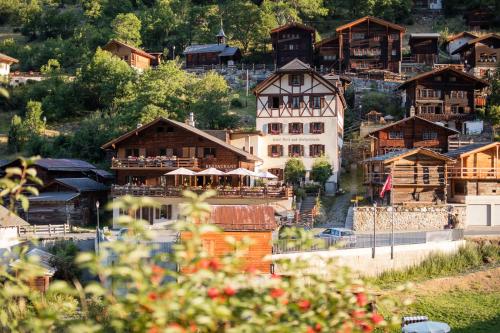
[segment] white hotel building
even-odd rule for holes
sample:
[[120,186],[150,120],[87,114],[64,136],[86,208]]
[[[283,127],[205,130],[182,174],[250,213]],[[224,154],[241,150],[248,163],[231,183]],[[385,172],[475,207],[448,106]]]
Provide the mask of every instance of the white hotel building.
[[301,158],[306,168],[308,178],[315,158],[324,155],[328,158],[332,166],[333,175],[329,181],[335,191],[338,180],[341,161],[341,150],[343,142],[343,131],[345,102],[339,81],[327,79],[299,60],[295,58],[253,89],[257,99],[257,108],[256,129],[262,133],[261,135],[240,136],[231,140],[231,144],[241,147],[262,159],[262,163],[258,168],[262,171],[268,171],[282,178],[285,165],[289,157],[297,157]]

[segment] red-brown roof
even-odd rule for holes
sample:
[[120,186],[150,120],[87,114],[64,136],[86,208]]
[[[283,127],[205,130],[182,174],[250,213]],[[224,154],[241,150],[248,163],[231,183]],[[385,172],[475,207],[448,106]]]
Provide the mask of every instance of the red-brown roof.
[[292,22],[272,29],[270,33],[272,34],[286,30],[290,28],[297,28],[312,32],[314,33],[316,30],[313,28],[301,23],[296,22]]
[[458,70],[451,66],[447,67],[439,68],[429,71],[416,76],[406,81],[396,88],[399,90],[403,89],[407,87],[409,83],[417,80],[433,76],[440,73],[447,71],[451,71],[455,74],[478,83],[478,88],[483,88],[489,86],[489,83],[486,81],[478,78],[473,75],[467,73],[462,71]]
[[404,32],[406,31],[406,28],[402,26],[386,21],[382,19],[371,16],[366,16],[351,22],[343,25],[336,28],[337,33],[338,32],[347,28],[357,25],[366,21],[371,21],[381,25],[390,27],[397,30]]
[[450,42],[455,40],[464,36],[468,36],[473,38],[477,38],[478,37],[474,34],[466,31],[459,33],[452,36],[448,37],[447,42]]
[[274,214],[274,208],[266,205],[233,205],[229,206],[213,206],[209,222],[219,227],[225,231],[273,231],[278,227]]
[[148,53],[141,49],[127,44],[117,40],[112,39],[114,40],[109,41],[103,48],[105,51],[107,48],[107,47],[113,44],[116,44],[123,47],[130,49],[135,53],[139,54],[150,59],[156,59],[156,57]]

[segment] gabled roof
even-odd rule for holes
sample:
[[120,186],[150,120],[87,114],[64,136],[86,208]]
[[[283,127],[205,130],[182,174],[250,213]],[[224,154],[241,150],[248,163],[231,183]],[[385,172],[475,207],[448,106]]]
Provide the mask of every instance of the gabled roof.
[[123,47],[130,49],[136,53],[153,60],[156,59],[155,57],[145,51],[141,49],[130,45],[120,41],[114,39],[110,41],[103,47],[103,48],[105,51],[107,47],[113,44],[116,44]]
[[80,193],[87,192],[105,191],[109,190],[108,186],[101,183],[97,182],[92,179],[84,177],[79,178],[58,178],[51,182],[47,186],[54,184],[59,184],[67,188],[75,191]]
[[468,42],[456,49],[452,54],[455,54],[460,53],[468,49],[478,42],[482,42],[483,41],[490,38],[500,40],[500,35],[499,35],[495,33],[490,33],[485,35],[484,35],[468,41]]
[[212,206],[212,211],[210,215],[210,223],[211,223],[219,227],[225,231],[272,231],[278,228],[274,214],[274,210],[271,206],[263,205],[232,205],[230,206]]
[[452,36],[448,37],[447,42],[450,42],[460,38],[463,37],[477,38],[478,36],[470,32],[465,31],[460,33],[459,33]]
[[[95,166],[85,161],[76,159],[62,159],[46,158],[42,158],[35,161],[34,165],[47,170],[52,171],[80,171],[84,172],[89,171],[96,169]],[[10,166],[17,165],[19,160],[15,160],[0,167],[4,168]]]
[[316,30],[313,28],[301,23],[297,22],[292,22],[275,28],[271,30],[270,34],[272,35],[272,34],[280,32],[286,30],[290,28],[297,28],[308,31],[314,33],[315,33]]
[[[37,266],[43,269],[43,274],[47,276],[53,276],[57,272],[57,268],[54,266],[53,261],[54,255],[50,253],[37,248],[34,248],[26,253],[26,259],[37,258]],[[10,264],[11,267],[16,268],[21,265],[21,261],[22,260],[18,259]]]
[[324,44],[328,43],[339,38],[338,34],[333,36],[329,37],[321,40],[315,43],[315,47],[319,47],[323,45]]
[[43,192],[36,196],[29,196],[28,198],[30,202],[67,202],[81,195],[79,194],[81,193],[73,192]]
[[434,126],[447,131],[450,132],[450,135],[458,134],[460,132],[459,131],[446,127],[415,115],[415,116],[405,118],[382,127],[369,132],[366,136],[367,136],[380,131],[385,130],[394,126],[413,120],[418,120],[422,121],[426,123],[430,126]]
[[227,46],[226,44],[221,44],[213,43],[211,44],[199,44],[191,45],[186,47],[183,53],[185,54],[206,53],[219,52],[223,52],[224,50]]
[[450,71],[457,75],[477,83],[476,89],[483,88],[489,86],[489,83],[486,81],[478,78],[468,73],[458,70],[451,66],[439,68],[423,73],[412,78],[406,81],[397,87],[398,91],[399,90],[403,89],[408,86],[411,82],[429,77],[445,72]]
[[261,161],[261,159],[245,151],[223,141],[197,128],[184,123],[162,117],[159,117],[154,120],[138,128],[132,130],[124,134],[117,138],[112,140],[105,144],[100,148],[107,149],[114,148],[115,145],[120,142],[147,129],[148,128],[159,123],[159,122],[163,122],[177,126],[196,135],[198,135],[219,145],[227,149],[232,151],[237,154],[244,157],[249,160],[257,161]]
[[465,146],[452,150],[445,154],[447,156],[454,158],[459,158],[467,156],[471,154],[479,152],[490,149],[494,147],[500,147],[500,142],[493,142],[491,143],[477,143]]
[[349,23],[343,25],[336,28],[337,33],[338,32],[347,28],[357,25],[366,21],[372,21],[376,23],[381,25],[390,27],[397,30],[404,32],[406,31],[406,28],[402,26],[386,21],[382,19],[371,16],[365,16]]
[[97,175],[103,178],[112,179],[116,178],[115,177],[111,172],[101,169],[90,170]]
[[281,67],[277,70],[278,72],[297,71],[310,71],[312,67],[308,64],[307,64],[296,58],[295,58],[289,62]]
[[18,59],[14,58],[2,53],[0,53],[0,62],[12,64],[13,63],[18,63],[19,61]]
[[5,207],[1,205],[0,206],[0,227],[7,227],[26,226],[30,224],[14,213],[10,211]]
[[441,160],[448,162],[453,162],[455,159],[449,157],[443,154],[438,153],[432,150],[425,148],[415,148],[413,149],[402,149],[397,151],[393,151],[382,155],[380,155],[364,160],[364,162],[368,162],[379,161],[387,164],[400,159],[417,154],[421,154]]

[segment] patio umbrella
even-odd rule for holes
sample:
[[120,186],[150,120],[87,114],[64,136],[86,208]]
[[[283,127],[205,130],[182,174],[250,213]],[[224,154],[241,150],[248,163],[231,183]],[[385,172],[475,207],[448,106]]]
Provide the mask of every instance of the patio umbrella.
[[441,322],[427,321],[423,321],[425,322],[420,322],[407,325],[403,327],[402,332],[405,333],[447,333],[451,331],[451,329],[449,325],[445,323]]
[[[169,172],[164,175],[171,175],[175,176],[175,187],[177,184],[177,176],[192,176],[196,175],[196,172],[193,171],[182,167],[175,170]],[[191,181],[190,182],[191,184]]]
[[254,172],[244,168],[238,168],[225,173],[227,174],[225,175],[235,175],[240,176],[240,188],[242,185],[242,177],[247,176],[256,176],[256,172],[255,174]]
[[[196,173],[197,176],[222,176],[226,175],[224,172],[215,168],[210,168],[206,169]],[[205,177],[202,179],[204,180],[204,184],[202,185],[205,185]]]
[[269,179],[275,179],[279,178],[275,175],[267,171],[263,171],[258,173],[257,172],[257,176],[260,178]]

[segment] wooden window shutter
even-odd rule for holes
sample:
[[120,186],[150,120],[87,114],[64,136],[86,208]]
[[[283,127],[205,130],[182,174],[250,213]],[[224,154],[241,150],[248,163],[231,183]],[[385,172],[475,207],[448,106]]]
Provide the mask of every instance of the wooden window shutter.
[[321,123],[321,133],[324,133],[324,123]]
[[300,156],[304,156],[304,145],[300,145]]
[[283,145],[279,145],[279,156],[283,156],[283,152],[284,148],[283,150]]
[[281,123],[279,123],[279,132],[280,134],[283,133],[283,124]]
[[289,123],[288,126],[288,133],[292,133],[293,131],[292,123]]
[[302,75],[304,74],[300,75],[300,84],[303,85],[304,83],[304,75]]
[[322,155],[325,155],[325,145],[321,145],[321,146],[322,152],[321,150]]
[[288,145],[288,156],[291,157],[292,155],[292,145]]
[[312,157],[313,157],[314,153],[314,145],[310,145],[309,148],[309,156]]
[[320,103],[322,109],[325,105],[325,98],[323,97],[320,98]]
[[291,86],[292,86],[292,75],[290,74],[288,74],[288,85]]
[[272,145],[268,145],[268,156],[271,157],[272,155]]

